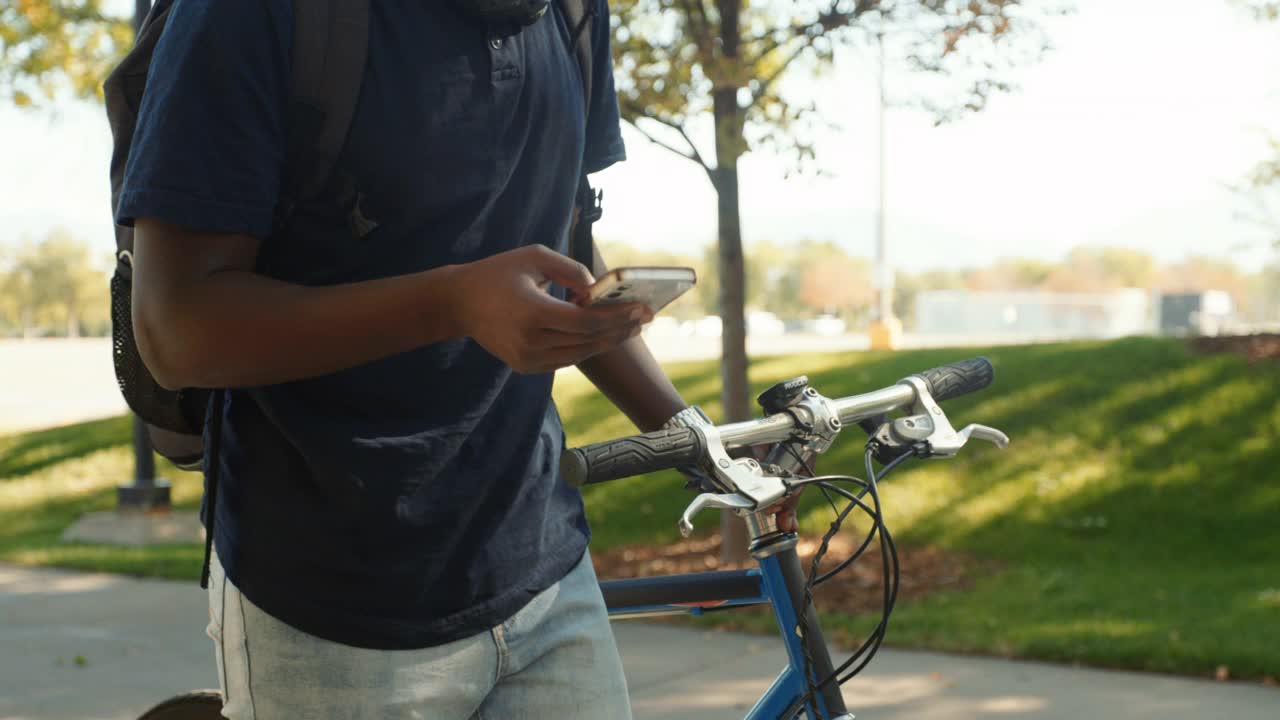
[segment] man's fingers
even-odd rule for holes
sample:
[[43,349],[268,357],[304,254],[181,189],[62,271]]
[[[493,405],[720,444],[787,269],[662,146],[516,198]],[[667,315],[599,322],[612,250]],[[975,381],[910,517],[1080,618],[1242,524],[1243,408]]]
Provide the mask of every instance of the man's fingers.
[[578,333],[572,333],[551,329],[545,329],[538,332],[531,342],[533,346],[546,349],[554,349],[584,345],[597,342],[617,343],[639,334],[644,324],[638,321],[630,321],[620,326],[612,326],[600,332],[586,334]]
[[630,324],[646,322],[653,317],[646,307],[639,305],[626,305],[583,308],[576,305],[548,298],[551,302],[541,307],[537,325],[543,329],[578,335],[600,335]]
[[594,278],[588,268],[573,260],[542,245],[534,245],[532,251],[535,269],[549,280],[553,281],[579,295],[584,294],[594,282]]
[[796,494],[773,506],[770,510],[775,516],[780,529],[789,532],[794,532],[798,530],[798,519],[796,509],[799,503],[800,494]]
[[[602,353],[610,351],[629,339],[640,334],[641,327],[638,323],[619,332],[615,332],[588,342],[558,345],[539,349],[535,357],[523,371],[527,373],[548,372],[580,363]],[[564,341],[571,336],[561,334],[560,340]]]

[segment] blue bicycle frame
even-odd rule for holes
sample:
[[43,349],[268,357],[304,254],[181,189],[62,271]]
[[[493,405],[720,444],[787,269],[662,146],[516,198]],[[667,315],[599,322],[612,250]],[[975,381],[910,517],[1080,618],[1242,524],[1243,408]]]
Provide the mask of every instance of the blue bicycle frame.
[[[797,705],[808,690],[804,675],[806,644],[808,649],[815,681],[827,678],[834,668],[818,623],[816,610],[811,605],[806,616],[807,636],[797,632],[797,609],[803,601],[804,574],[794,548],[795,535],[786,535],[774,544],[777,551],[762,557],[757,553],[758,569],[712,572],[670,576],[604,581],[600,584],[611,617],[622,618],[666,614],[702,614],[736,607],[771,604],[788,653],[788,664],[748,714],[745,720],[775,720]],[[825,686],[816,698],[807,704],[805,711],[811,720],[849,717],[837,683],[833,682]]]

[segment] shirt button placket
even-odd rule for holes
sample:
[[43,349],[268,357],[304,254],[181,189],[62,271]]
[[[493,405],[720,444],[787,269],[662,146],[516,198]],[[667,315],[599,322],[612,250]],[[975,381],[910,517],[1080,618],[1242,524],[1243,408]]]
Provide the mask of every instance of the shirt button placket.
[[495,81],[510,81],[517,80],[520,76],[519,59],[519,51],[513,38],[502,35],[496,30],[490,30],[487,42],[490,49],[493,77]]

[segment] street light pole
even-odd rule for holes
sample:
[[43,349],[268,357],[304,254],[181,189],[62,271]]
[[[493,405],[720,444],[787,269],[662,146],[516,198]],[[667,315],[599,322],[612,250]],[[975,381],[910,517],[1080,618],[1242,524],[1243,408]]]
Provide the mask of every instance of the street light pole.
[[901,324],[893,314],[892,299],[894,280],[887,256],[886,227],[886,98],[886,55],[884,49],[882,30],[877,35],[879,55],[878,80],[878,147],[879,201],[876,228],[876,259],[874,271],[874,285],[877,291],[873,321],[869,329],[871,349],[894,349],[900,344]]
[[883,322],[892,315],[890,294],[886,239],[885,235],[886,215],[886,192],[885,139],[886,135],[885,88],[885,59],[882,32],[877,35],[879,52],[878,75],[878,193],[877,233],[876,250],[876,270],[878,277],[877,319]]
[[[162,480],[157,482],[153,449],[145,422],[135,414],[133,418],[133,446],[135,462],[134,478],[132,485],[122,485],[117,488],[117,507],[123,510],[145,510],[168,509],[171,505],[170,485]],[[135,0],[135,31],[140,32],[142,24],[151,8],[151,0]]]

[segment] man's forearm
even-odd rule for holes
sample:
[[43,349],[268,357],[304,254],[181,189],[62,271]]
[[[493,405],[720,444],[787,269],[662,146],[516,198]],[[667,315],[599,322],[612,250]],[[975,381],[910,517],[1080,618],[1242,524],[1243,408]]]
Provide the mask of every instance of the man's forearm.
[[213,274],[198,285],[172,297],[180,300],[162,305],[152,303],[154,317],[134,319],[141,350],[161,383],[171,387],[245,387],[282,383],[326,374],[449,338],[455,334],[445,279],[451,271],[446,268],[418,274],[337,286],[309,287],[285,283],[246,271],[233,270]]
[[594,357],[577,365],[587,378],[642,431],[646,432],[658,429],[669,419],[686,406],[679,393],[654,358],[641,338],[637,337],[625,342],[614,350]]

